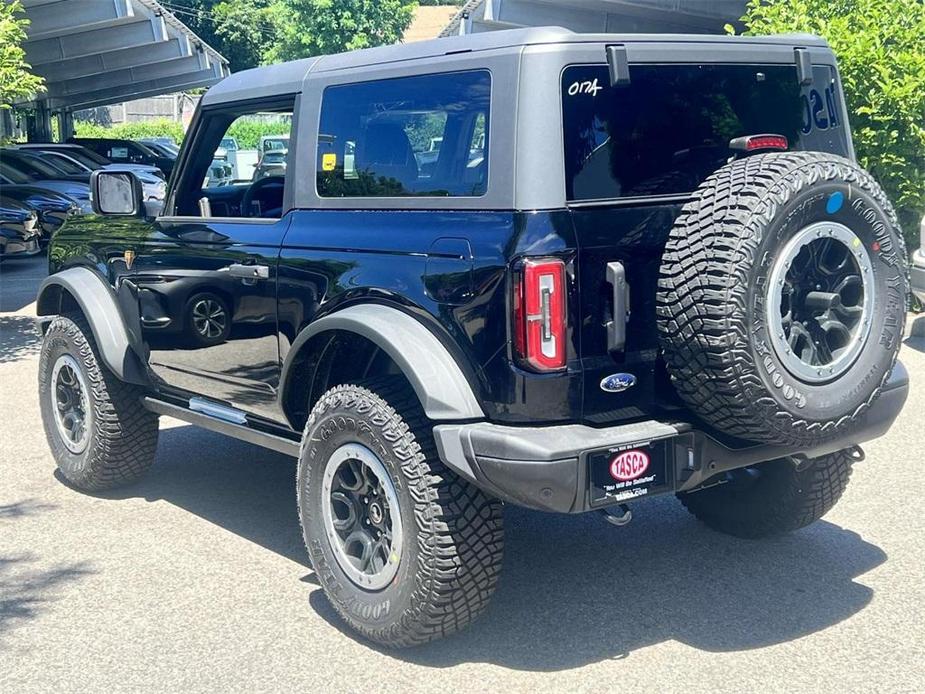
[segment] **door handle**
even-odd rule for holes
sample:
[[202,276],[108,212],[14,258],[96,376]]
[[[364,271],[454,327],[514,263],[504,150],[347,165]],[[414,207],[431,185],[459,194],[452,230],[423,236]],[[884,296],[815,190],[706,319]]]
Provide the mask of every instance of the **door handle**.
[[227,267],[230,276],[246,280],[269,279],[269,266],[261,265],[248,265],[235,263]]
[[612,286],[613,308],[613,314],[611,319],[605,323],[607,334],[607,347],[609,352],[621,351],[625,348],[626,338],[626,326],[629,315],[629,286],[626,278],[624,266],[619,262],[609,262],[606,267],[606,282]]

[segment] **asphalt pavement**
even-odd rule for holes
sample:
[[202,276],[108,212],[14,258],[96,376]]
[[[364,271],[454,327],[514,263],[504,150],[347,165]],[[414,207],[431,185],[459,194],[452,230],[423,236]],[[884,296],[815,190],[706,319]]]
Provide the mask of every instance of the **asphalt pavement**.
[[144,481],[118,492],[90,496],[67,487],[57,475],[42,432],[36,394],[38,338],[32,329],[35,290],[44,273],[43,258],[0,265],[0,692],[254,692],[299,690],[309,692],[585,691],[732,692],[923,692],[925,681],[925,337],[907,338],[900,355],[912,375],[912,392],[902,416],[887,436],[869,445],[843,500],[824,520],[789,536],[765,541],[737,540],[705,529],[668,496],[637,506],[632,524],[616,529],[597,514],[565,517],[506,508],[506,554],[501,586],[486,614],[466,632],[416,650],[387,652],[360,641],[341,626],[306,562],[295,509],[294,460],[164,418],[156,463]]

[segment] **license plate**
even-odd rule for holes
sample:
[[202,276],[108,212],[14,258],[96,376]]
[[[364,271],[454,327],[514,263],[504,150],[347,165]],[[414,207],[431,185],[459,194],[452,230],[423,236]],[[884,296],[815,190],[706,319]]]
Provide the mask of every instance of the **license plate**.
[[642,446],[624,447],[592,452],[587,455],[589,470],[590,498],[592,506],[602,506],[623,503],[643,497],[671,491],[672,487],[670,457],[671,448],[668,441],[656,441]]

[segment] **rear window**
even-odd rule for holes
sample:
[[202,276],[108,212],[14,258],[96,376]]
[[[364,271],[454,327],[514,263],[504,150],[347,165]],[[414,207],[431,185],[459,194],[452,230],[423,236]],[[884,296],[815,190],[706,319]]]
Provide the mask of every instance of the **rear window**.
[[562,92],[567,198],[575,201],[689,193],[735,153],[728,147],[731,139],[746,135],[772,133],[786,136],[792,150],[821,150],[847,155],[844,121],[838,103],[834,69],[824,66],[814,67],[814,84],[801,88],[794,65],[690,65],[632,65],[630,85],[611,87],[607,65],[570,66],[563,71]]
[[317,155],[317,190],[322,197],[479,196],[486,194],[488,179],[488,132],[491,79],[488,71],[476,70],[465,72],[425,75],[329,87],[324,91]]

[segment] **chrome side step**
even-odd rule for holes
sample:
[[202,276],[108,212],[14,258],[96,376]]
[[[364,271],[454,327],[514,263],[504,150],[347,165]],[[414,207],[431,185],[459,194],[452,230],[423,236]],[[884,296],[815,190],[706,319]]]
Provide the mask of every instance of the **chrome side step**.
[[300,442],[294,440],[250,428],[247,424],[246,415],[239,410],[198,398],[191,399],[189,408],[164,402],[153,397],[143,397],[142,403],[146,409],[157,414],[173,417],[208,430],[213,431],[297,458],[300,450]]
[[229,422],[233,424],[246,425],[247,423],[246,413],[240,410],[198,397],[189,398],[189,409],[214,418]]

